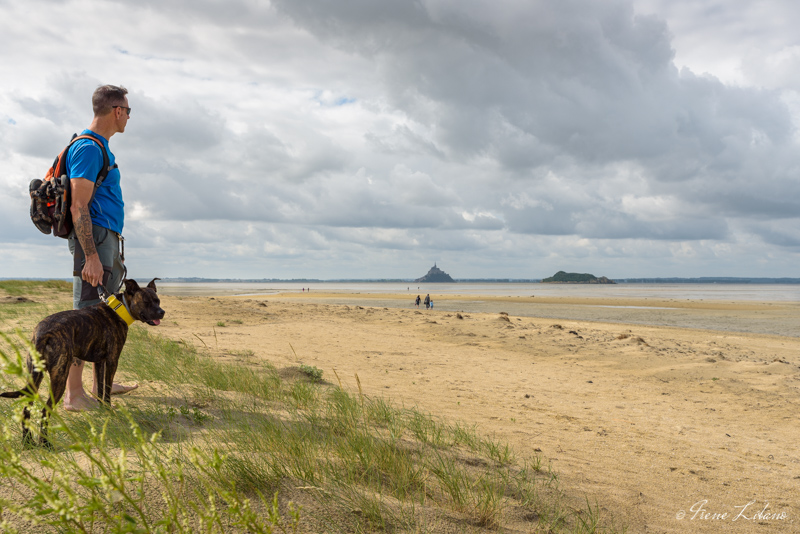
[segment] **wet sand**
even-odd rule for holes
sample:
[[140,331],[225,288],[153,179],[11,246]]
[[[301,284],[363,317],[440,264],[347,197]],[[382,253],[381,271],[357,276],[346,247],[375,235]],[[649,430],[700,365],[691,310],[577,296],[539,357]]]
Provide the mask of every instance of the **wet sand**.
[[[477,297],[472,295],[434,297],[434,311],[454,311],[484,313],[497,313],[504,311],[512,315],[523,317],[535,317],[657,326],[667,326],[725,331],[770,334],[785,336],[800,337],[800,303],[790,302],[749,302],[678,300],[674,299],[653,299],[537,297]],[[305,294],[284,293],[272,297],[290,300],[299,298],[306,302],[312,302],[352,306],[367,303],[371,306],[412,309],[414,296],[402,295],[328,293]]]

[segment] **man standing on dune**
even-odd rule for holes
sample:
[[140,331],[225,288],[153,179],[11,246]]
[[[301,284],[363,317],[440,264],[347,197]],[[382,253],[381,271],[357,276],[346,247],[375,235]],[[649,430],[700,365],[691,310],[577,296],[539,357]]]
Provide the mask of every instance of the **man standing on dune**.
[[[81,139],[72,144],[67,155],[67,165],[71,188],[71,212],[74,228],[68,239],[74,262],[73,277],[73,309],[81,309],[100,302],[97,286],[101,283],[109,292],[118,292],[125,274],[124,257],[121,252],[124,211],[119,171],[108,145],[109,140],[115,133],[123,133],[131,113],[125,88],[109,85],[97,87],[92,97],[94,116],[92,123],[80,135],[89,135],[101,142],[108,156],[109,172],[98,188],[94,186],[104,162],[103,151],[97,143],[88,139]],[[76,360],[69,372],[64,399],[64,409],[74,411],[82,411],[96,407],[99,403],[85,393],[82,382],[82,374],[85,362]],[[126,393],[139,386],[112,385],[112,394]],[[95,381],[93,393],[97,393]]]

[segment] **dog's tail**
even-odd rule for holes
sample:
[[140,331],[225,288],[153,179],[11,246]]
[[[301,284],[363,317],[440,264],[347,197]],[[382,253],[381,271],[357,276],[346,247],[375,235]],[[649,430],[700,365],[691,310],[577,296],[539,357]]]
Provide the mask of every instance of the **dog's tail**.
[[23,389],[18,391],[10,392],[4,392],[0,393],[0,397],[5,398],[18,398],[22,397],[25,393]]

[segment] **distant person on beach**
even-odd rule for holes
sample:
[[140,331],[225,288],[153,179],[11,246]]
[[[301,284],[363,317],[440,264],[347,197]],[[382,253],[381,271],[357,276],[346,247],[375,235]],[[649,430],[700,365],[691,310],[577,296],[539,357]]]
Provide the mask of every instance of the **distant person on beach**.
[[431,300],[429,294],[426,294],[426,296],[424,300],[424,303],[426,307],[426,309],[429,309],[430,307]]
[[[71,187],[71,211],[74,227],[68,238],[68,245],[73,258],[73,309],[81,309],[100,303],[97,286],[101,284],[111,294],[120,290],[125,273],[122,233],[124,218],[124,206],[120,181],[120,173],[108,144],[113,135],[124,132],[131,113],[127,97],[127,88],[110,85],[97,87],[92,96],[93,119],[89,127],[81,133],[95,138],[102,143],[108,155],[109,171],[101,186],[95,190],[95,182],[104,163],[103,151],[93,140],[81,139],[72,144],[67,154],[67,164]],[[69,411],[84,411],[98,406],[98,401],[87,395],[83,387],[82,374],[85,362],[76,358],[68,374],[63,407]],[[123,394],[137,388],[138,383],[128,387],[113,383],[111,394]],[[96,394],[97,383],[95,379],[93,390]]]
[[416,307],[419,308],[421,300],[421,299],[420,295],[417,295],[415,302]]
[[433,300],[431,299],[429,303],[430,310],[431,309],[433,309]]

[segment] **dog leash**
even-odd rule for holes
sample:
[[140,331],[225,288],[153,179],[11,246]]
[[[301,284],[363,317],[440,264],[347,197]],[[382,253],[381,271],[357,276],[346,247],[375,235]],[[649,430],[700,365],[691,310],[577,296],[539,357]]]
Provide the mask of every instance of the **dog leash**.
[[121,303],[113,294],[108,292],[101,284],[97,286],[99,296],[102,302],[103,302],[116,312],[119,317],[125,321],[129,327],[135,321],[129,312],[126,305],[124,303],[124,295]]
[[117,233],[119,243],[120,247],[120,262],[123,268],[123,275],[121,280],[127,279],[127,267],[125,264],[125,239],[122,235]]

